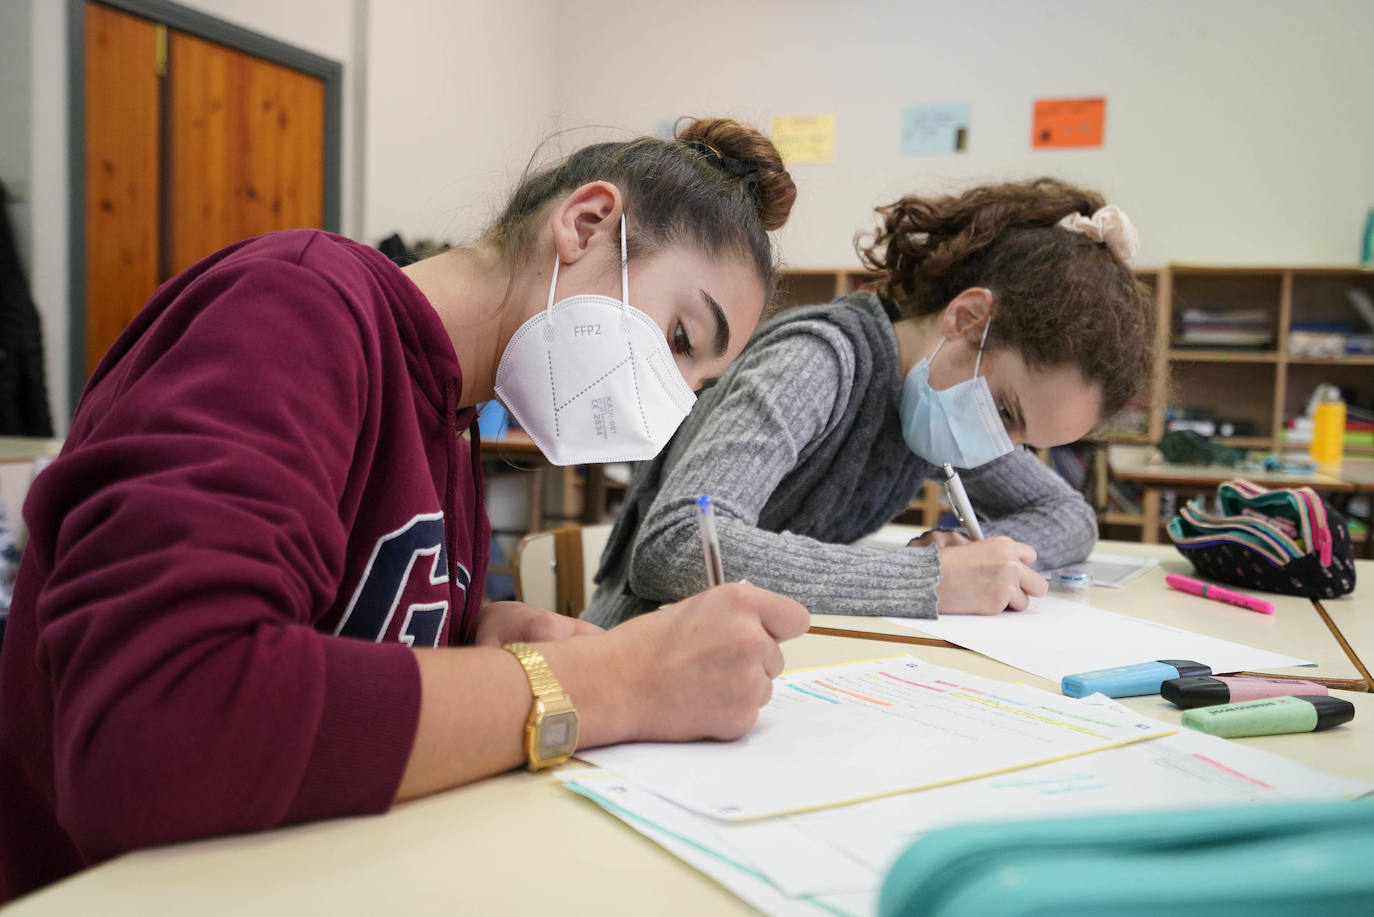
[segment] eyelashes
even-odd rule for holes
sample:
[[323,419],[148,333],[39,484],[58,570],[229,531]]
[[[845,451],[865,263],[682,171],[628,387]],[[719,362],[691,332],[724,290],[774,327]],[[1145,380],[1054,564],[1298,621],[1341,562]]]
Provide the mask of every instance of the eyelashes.
[[674,352],[689,358],[694,357],[694,348],[690,340],[682,323],[678,322],[676,325],[673,333],[671,345]]

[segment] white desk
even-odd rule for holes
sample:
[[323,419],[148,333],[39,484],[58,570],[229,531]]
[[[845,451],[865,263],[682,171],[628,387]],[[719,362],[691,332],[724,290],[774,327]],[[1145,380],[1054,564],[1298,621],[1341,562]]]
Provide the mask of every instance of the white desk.
[[[1271,673],[1306,678],[1323,678],[1333,685],[1354,690],[1370,690],[1365,675],[1350,657],[1308,598],[1263,594],[1276,605],[1275,615],[1264,615],[1172,590],[1164,581],[1168,573],[1196,575],[1189,562],[1171,545],[1147,545],[1125,542],[1102,541],[1097,548],[1103,552],[1158,557],[1160,564],[1123,588],[1094,587],[1085,601],[1102,609],[1264,649],[1312,660],[1317,667],[1290,667],[1275,669]],[[864,634],[885,641],[917,636],[912,629],[877,618],[817,614],[812,616],[812,626],[827,634]],[[892,527],[892,534],[884,533],[884,541],[899,541],[910,529]],[[920,620],[912,620],[912,628],[919,630]],[[1373,581],[1365,595],[1374,595]],[[916,646],[911,651],[918,652],[926,647]],[[1374,657],[1374,644],[1368,650]]]
[[[103,915],[260,914],[548,914],[749,914],[742,902],[589,802],[560,787],[552,776],[517,771],[396,808],[382,817],[331,820],[256,834],[214,839],[130,854],[73,877],[15,903],[5,917],[98,913]],[[1342,693],[1358,706],[1354,724],[1321,733],[1255,738],[1241,741],[1337,773],[1374,780],[1374,695]],[[807,635],[784,646],[788,668],[858,661],[905,652],[907,648],[876,641]],[[985,676],[1026,682],[1050,689],[1054,686],[976,654],[957,649],[915,648],[920,658]],[[1129,706],[1173,724],[1180,713],[1156,698],[1127,699]]]

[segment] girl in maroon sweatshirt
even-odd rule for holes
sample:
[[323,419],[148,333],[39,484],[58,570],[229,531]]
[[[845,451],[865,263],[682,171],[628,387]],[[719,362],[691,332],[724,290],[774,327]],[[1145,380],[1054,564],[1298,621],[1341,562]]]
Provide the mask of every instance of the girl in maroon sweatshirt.
[[480,604],[490,529],[484,512],[475,405],[495,396],[498,367],[516,331],[556,297],[621,294],[620,245],[628,241],[627,299],[662,331],[678,371],[693,389],[728,366],[757,324],[775,278],[768,232],[784,222],[796,192],[772,144],[749,127],[722,120],[693,122],[673,141],[646,139],[590,146],[523,182],[495,226],[477,244],[400,269],[372,249],[320,231],[292,231],[251,239],[210,256],[163,286],[107,354],[88,383],[60,458],[36,479],[24,510],[31,537],[18,576],[0,671],[0,902],[129,849],[322,817],[382,812],[395,801],[454,786],[519,765],[531,689],[507,641],[534,642],[578,708],[582,747],[632,739],[734,738],[748,731],[782,662],[777,643],[806,629],[800,605],[745,585],[726,586],[608,632],[516,603]]

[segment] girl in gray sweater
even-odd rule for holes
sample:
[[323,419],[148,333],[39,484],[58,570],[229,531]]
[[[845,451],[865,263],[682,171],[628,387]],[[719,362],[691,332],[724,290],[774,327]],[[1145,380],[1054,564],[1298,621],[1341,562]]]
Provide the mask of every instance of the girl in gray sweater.
[[[707,580],[696,524],[696,497],[708,493],[714,503],[726,579],[742,579],[797,599],[813,612],[915,617],[1021,609],[1047,586],[1033,566],[1052,567],[1083,560],[1096,540],[1096,518],[1085,501],[1025,448],[1072,443],[1121,409],[1146,382],[1153,362],[1153,305],[1126,265],[1135,248],[1135,232],[1123,214],[1096,195],[1051,178],[979,188],[954,197],[927,199],[909,196],[879,210],[883,225],[859,252],[877,278],[874,293],[858,292],[830,304],[789,310],[762,326],[744,353],[700,399],[663,454],[637,468],[597,573],[598,588],[582,619],[605,627],[701,591]],[[954,532],[931,532],[903,547],[858,542],[904,511],[919,488],[947,461],[957,466],[988,539],[971,543]]]

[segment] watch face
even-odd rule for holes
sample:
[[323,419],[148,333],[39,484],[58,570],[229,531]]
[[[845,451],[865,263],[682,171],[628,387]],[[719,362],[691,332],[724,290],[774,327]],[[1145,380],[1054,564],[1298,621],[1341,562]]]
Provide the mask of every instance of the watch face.
[[570,755],[576,750],[577,734],[577,716],[573,711],[546,716],[538,729],[537,742],[539,758],[546,759]]

